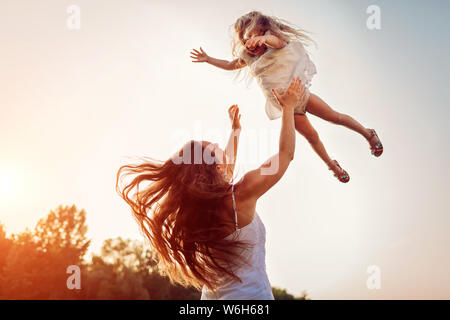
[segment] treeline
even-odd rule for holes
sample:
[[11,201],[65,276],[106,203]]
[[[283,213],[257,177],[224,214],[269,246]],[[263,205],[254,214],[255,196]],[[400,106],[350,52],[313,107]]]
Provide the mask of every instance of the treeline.
[[[118,238],[104,240],[100,253],[87,257],[90,241],[86,236],[87,228],[85,210],[79,210],[74,206],[67,207],[59,206],[56,210],[52,210],[47,216],[39,221],[33,231],[27,230],[18,234],[7,235],[4,228],[0,223],[0,299],[108,299],[140,299],[169,300],[200,299],[201,294],[198,290],[171,284],[167,277],[160,275],[153,253],[140,241]],[[273,287],[272,291],[276,299],[307,299],[306,293],[296,298],[285,290]],[[76,270],[67,268],[73,265],[78,271],[80,288],[76,287]]]

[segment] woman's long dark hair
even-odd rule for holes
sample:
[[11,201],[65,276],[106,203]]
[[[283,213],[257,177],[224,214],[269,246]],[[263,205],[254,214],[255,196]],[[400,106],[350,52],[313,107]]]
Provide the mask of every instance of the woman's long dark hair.
[[[205,150],[202,143],[191,140],[178,153],[163,163],[144,157],[145,161],[139,164],[121,166],[117,173],[116,190],[123,199],[130,205],[133,214],[145,236],[149,241],[162,274],[167,275],[172,283],[178,283],[185,287],[190,285],[198,289],[205,285],[214,292],[221,282],[233,278],[241,282],[243,281],[233,272],[245,262],[237,249],[249,248],[249,243],[236,239],[237,232],[231,239],[224,239],[227,235],[223,230],[230,230],[230,225],[234,225],[234,214],[231,210],[229,215],[224,214],[225,202],[231,199],[231,184],[225,180],[216,168],[217,163],[208,164],[203,158]],[[137,174],[132,181],[120,191],[119,184],[120,177]],[[201,150],[202,160],[195,159],[195,151]],[[143,189],[140,183],[150,182]],[[136,192],[129,194],[136,187]],[[212,156],[216,158],[213,151]]]

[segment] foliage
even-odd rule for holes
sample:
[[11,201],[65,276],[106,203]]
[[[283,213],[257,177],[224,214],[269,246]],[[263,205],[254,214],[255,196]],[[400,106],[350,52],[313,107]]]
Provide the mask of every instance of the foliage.
[[302,296],[295,296],[287,292],[286,289],[281,289],[276,287],[272,287],[272,292],[274,296],[275,300],[310,300],[310,298],[308,297],[306,292],[303,292]]
[[[86,212],[73,206],[67,207],[59,206],[39,221],[33,231],[28,230],[8,237],[3,227],[0,223],[0,299],[112,299],[195,300],[200,299],[201,294],[198,290],[171,284],[168,278],[160,274],[152,252],[140,241],[118,238],[104,240],[100,254],[93,254],[90,260],[86,256],[90,242],[87,238]],[[67,273],[67,267],[77,265],[81,271],[81,289],[68,289],[67,280],[72,274]],[[306,299],[306,293],[301,297],[295,297],[284,290],[273,287],[272,289],[275,299]]]

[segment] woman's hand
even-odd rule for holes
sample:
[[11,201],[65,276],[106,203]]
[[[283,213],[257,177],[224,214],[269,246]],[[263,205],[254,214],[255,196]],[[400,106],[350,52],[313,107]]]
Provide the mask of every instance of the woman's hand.
[[241,116],[239,113],[239,107],[236,105],[232,105],[228,110],[229,115],[232,125],[232,129],[241,129],[240,120]]
[[282,107],[283,109],[287,107],[291,108],[295,108],[298,102],[305,98],[306,94],[305,93],[305,87],[301,83],[300,77],[297,77],[292,79],[290,84],[287,90],[281,89],[276,90],[272,89],[272,91],[276,98],[278,102]]
[[193,51],[191,51],[191,58],[194,59],[192,62],[208,62],[209,57],[200,46],[200,51],[193,49]]

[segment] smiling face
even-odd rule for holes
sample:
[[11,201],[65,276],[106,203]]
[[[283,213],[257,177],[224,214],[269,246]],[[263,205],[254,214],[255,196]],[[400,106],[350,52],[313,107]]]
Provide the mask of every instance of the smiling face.
[[[263,36],[265,33],[265,29],[264,31],[261,27],[257,27],[244,33],[244,37],[243,37],[242,41],[245,47],[245,44],[248,40],[259,36]],[[251,50],[246,47],[245,48],[246,52],[250,54],[250,55],[259,56],[263,54],[267,48],[266,44],[261,46],[258,46]]]

